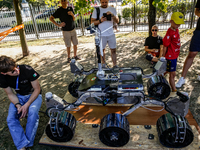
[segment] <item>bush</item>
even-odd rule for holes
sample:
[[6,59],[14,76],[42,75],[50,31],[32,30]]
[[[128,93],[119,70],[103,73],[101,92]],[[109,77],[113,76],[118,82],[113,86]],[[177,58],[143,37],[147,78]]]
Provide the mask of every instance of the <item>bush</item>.
[[122,17],[126,20],[130,21],[131,20],[132,12],[131,8],[124,8],[122,11]]

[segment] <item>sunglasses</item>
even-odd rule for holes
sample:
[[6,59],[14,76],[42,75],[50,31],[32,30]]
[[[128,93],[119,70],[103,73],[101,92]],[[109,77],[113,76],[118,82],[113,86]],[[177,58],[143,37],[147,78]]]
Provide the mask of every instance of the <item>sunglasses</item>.
[[155,32],[159,31],[156,29],[152,29],[152,31],[157,31]]
[[62,0],[60,1],[65,2],[67,0]]

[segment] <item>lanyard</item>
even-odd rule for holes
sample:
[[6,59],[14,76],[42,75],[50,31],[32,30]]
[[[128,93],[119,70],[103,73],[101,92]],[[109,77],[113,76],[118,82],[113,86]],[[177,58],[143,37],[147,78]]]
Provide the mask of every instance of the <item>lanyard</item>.
[[16,89],[14,90],[20,90],[18,88],[19,78],[19,74],[16,81]]
[[[16,85],[16,89],[14,90],[19,90],[18,86],[19,84],[19,75],[17,76]],[[19,66],[18,67],[19,69]]]

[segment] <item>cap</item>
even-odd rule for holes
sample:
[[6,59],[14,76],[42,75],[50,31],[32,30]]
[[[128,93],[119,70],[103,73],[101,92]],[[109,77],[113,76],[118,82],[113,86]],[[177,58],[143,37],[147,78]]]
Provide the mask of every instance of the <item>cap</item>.
[[184,19],[184,17],[182,13],[180,12],[174,12],[171,17],[171,21],[172,20],[177,24],[185,24]]

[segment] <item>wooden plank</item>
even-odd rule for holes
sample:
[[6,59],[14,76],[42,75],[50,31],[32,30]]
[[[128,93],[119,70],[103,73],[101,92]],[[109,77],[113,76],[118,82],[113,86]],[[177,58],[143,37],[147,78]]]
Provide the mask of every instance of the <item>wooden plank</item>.
[[[130,139],[128,143],[122,147],[109,147],[105,145],[100,141],[98,136],[99,132],[99,127],[97,128],[92,128],[92,124],[85,124],[78,122],[77,125],[74,136],[71,141],[61,143],[55,142],[48,138],[45,133],[44,133],[39,142],[41,144],[57,146],[70,147],[78,148],[101,149],[121,150],[146,149],[164,149],[168,150],[170,148],[167,148],[161,145],[159,141],[155,125],[153,125],[151,129],[147,130],[148,129],[145,129],[143,125],[130,125]],[[200,139],[198,138],[199,134],[196,129],[193,125],[191,127],[193,131],[194,135],[194,139],[192,143],[188,146],[184,148],[181,148],[181,150],[195,149],[199,149]],[[148,138],[149,133],[154,135],[154,139],[148,139]]]
[[[81,105],[79,106],[80,110],[76,112],[77,111],[70,111],[75,117],[77,121],[79,121],[83,123],[98,124],[100,124],[101,119],[106,115],[112,113],[121,113],[121,114],[127,110],[128,110],[129,107],[125,106],[124,107],[120,106],[93,106],[85,105]],[[156,110],[160,110],[163,108],[161,107],[148,106],[147,109],[141,107],[136,110],[129,115],[127,117],[128,120],[130,125],[156,125],[157,120],[158,120],[162,115],[167,113],[167,111],[163,110],[159,112],[156,112],[148,110],[149,109]],[[188,113],[186,116],[187,120],[189,121],[190,125],[195,125],[195,127],[198,127],[198,125],[194,118],[193,117],[191,112],[189,110]]]

